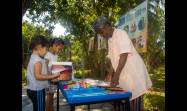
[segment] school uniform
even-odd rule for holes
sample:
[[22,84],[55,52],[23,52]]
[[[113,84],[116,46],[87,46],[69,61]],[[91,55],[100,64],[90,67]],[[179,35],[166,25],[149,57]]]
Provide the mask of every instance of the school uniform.
[[48,81],[44,80],[38,80],[35,78],[34,69],[34,65],[38,62],[40,62],[42,67],[41,70],[41,74],[42,74],[46,75],[47,73],[47,69],[46,65],[45,60],[40,57],[36,54],[32,54],[30,58],[29,65],[28,63],[27,70],[27,77],[28,83],[27,94],[28,96],[31,100],[33,104],[33,110],[36,111],[45,111],[45,87],[46,89],[48,85]]

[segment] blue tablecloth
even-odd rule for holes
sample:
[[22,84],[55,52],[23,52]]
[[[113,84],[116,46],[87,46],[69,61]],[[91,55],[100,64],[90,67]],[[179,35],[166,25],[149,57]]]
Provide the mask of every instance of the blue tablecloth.
[[81,88],[83,89],[73,89],[65,90],[64,91],[62,82],[59,82],[58,85],[59,88],[69,104],[77,104],[89,102],[94,102],[105,101],[109,100],[108,101],[117,99],[121,99],[130,98],[132,95],[132,93],[128,91],[109,91],[102,88],[97,87],[93,87],[85,89]]

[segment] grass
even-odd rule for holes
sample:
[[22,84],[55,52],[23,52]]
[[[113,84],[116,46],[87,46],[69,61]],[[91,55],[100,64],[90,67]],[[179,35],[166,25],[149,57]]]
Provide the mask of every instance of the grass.
[[149,92],[146,95],[145,93],[144,100],[144,107],[145,111],[165,111],[165,78],[164,67],[161,67],[161,68],[154,72],[154,74],[150,74],[151,80],[152,78],[153,85]]
[[145,111],[165,111],[165,93],[163,92],[150,91],[150,93],[146,94],[144,97],[144,107]]

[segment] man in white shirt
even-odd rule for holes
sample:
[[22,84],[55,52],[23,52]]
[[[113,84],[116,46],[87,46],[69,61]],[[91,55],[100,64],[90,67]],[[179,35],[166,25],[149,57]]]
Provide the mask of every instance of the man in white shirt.
[[[108,77],[112,76],[111,80],[111,84],[112,86],[116,86],[118,85],[122,88],[126,90],[128,90],[132,92],[131,104],[131,109],[137,111],[141,111],[142,107],[142,99],[141,99],[144,93],[152,86],[152,82],[151,81],[144,63],[142,59],[135,49],[130,39],[127,34],[125,30],[117,29],[113,28],[109,21],[104,17],[98,17],[93,24],[93,27],[96,33],[105,38],[108,40],[108,57],[110,58],[111,62],[111,67],[109,72]],[[132,104],[136,103],[133,106]]]

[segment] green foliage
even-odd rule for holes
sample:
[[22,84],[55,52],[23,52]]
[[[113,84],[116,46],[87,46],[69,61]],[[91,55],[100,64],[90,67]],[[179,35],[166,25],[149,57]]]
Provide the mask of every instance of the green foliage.
[[22,56],[23,54],[22,58],[23,62],[22,65],[25,69],[26,68],[28,60],[29,60],[29,46],[31,41],[34,36],[35,38],[35,35],[43,35],[47,37],[47,39],[50,39],[51,38],[51,34],[47,31],[46,30],[44,27],[37,27],[32,24],[33,23],[28,23],[26,20],[24,23],[23,21],[22,28]]
[[164,90],[165,88],[165,66],[161,66],[159,67],[152,72],[154,73],[149,75],[151,75],[151,77],[153,84],[153,88],[161,89]]
[[144,110],[147,111],[165,111],[165,96],[161,93],[157,94],[146,94],[144,97]]
[[[82,54],[80,58],[84,58],[88,63],[83,64],[89,64],[90,55],[88,52],[88,42],[89,38],[94,36],[93,28],[92,30],[91,25],[93,21],[94,21],[96,17],[103,15],[109,18],[112,22],[112,24],[116,23],[120,16],[131,9],[135,7],[139,4],[145,0],[91,0],[93,1],[87,0],[49,0],[45,1],[41,0],[35,0],[35,1],[29,11],[28,17],[32,18],[33,22],[41,22],[45,24],[45,27],[51,26],[57,21],[61,23],[65,27],[67,31],[73,35],[81,44],[82,50]],[[149,8],[148,15],[148,49],[147,53],[141,54],[147,66],[150,73],[152,73],[154,69],[158,67],[165,62],[165,52],[164,54],[165,36],[164,18],[165,12],[161,7],[164,6],[163,2],[158,0],[148,0],[148,7]],[[98,65],[99,59],[93,63],[91,62],[92,66]],[[94,55],[93,59],[98,57],[96,52],[90,56]],[[107,53],[103,51],[100,55]],[[47,29],[51,30],[54,28],[49,28]],[[72,59],[77,58],[76,56]],[[85,65],[88,66],[90,65]],[[93,71],[96,72],[98,71]]]
[[[79,0],[34,0],[31,7],[29,8],[27,16],[33,20],[33,23],[38,23],[42,22],[47,30],[50,32],[52,31],[54,23],[59,22],[64,26],[71,35],[67,36],[72,36],[70,41],[72,45],[63,51],[64,52],[60,57],[66,60],[71,60],[80,66],[85,68],[85,70],[92,70],[91,73],[98,73],[102,75],[104,74],[103,68],[104,62],[106,51],[99,51],[95,48],[94,52],[90,53],[88,51],[88,42],[89,38],[95,36],[92,28],[91,27],[92,22],[94,21],[96,17],[103,15],[107,17],[111,20],[112,24],[116,23],[120,16],[144,1],[145,0],[91,0],[93,1],[87,0],[83,0],[85,1]],[[145,62],[149,72],[153,74],[153,70],[163,65],[165,61],[165,30],[164,23],[165,23],[164,19],[165,13],[163,8],[164,6],[164,2],[157,0],[149,0],[148,3],[148,44],[147,53],[141,54]],[[33,33],[36,32],[36,28],[33,28],[33,25],[28,27],[23,27],[23,38],[24,43],[29,42],[32,37]],[[23,51],[28,50],[28,47],[24,44],[22,45],[24,46]],[[24,26],[27,23],[23,23]],[[65,38],[69,40],[66,36]]]
[[[165,10],[161,8],[164,4],[161,4],[161,1],[155,0],[150,0],[148,3],[148,30],[147,53],[144,53],[140,55],[143,57],[144,61],[145,62],[149,72],[152,73],[153,73],[153,70],[158,68],[159,67],[164,65],[165,63],[165,20]],[[162,5],[159,5],[160,4]]]
[[165,91],[164,93],[165,89],[165,66],[161,66],[159,67],[152,72],[154,73],[149,75],[151,75],[151,79],[153,83],[152,89],[151,89],[150,93],[146,94],[145,93],[144,99],[144,103],[145,111],[165,111]]

